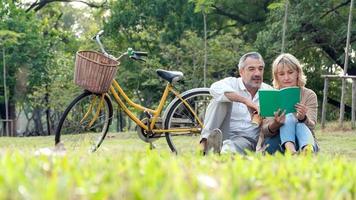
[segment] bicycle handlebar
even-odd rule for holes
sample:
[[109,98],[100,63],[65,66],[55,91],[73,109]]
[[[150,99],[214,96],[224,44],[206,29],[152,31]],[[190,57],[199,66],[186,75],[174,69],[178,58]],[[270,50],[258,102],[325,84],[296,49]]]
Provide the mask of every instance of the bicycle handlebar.
[[148,56],[148,53],[146,52],[135,51],[135,54],[139,56]]
[[100,40],[100,36],[102,36],[104,32],[104,30],[100,30],[96,35],[92,37],[92,40],[96,39],[95,40],[99,46],[104,55],[115,60],[120,60],[123,56],[127,55],[131,58],[135,60],[146,62],[145,61],[143,58],[140,57],[144,56],[148,56],[148,53],[146,52],[138,51],[134,51],[131,47],[130,49],[129,47],[127,51],[123,53],[117,58],[114,56],[107,53],[105,49],[103,44],[102,44]]
[[95,40],[98,35],[100,37],[104,32],[104,30],[100,30],[96,35],[92,37],[92,40]]

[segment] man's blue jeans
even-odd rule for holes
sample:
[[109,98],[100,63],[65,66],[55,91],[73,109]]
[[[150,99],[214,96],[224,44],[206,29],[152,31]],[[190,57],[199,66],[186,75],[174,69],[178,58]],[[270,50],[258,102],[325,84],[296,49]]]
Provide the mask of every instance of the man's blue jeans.
[[272,154],[278,151],[284,153],[285,150],[284,145],[287,142],[291,142],[295,144],[297,150],[301,150],[305,145],[312,145],[314,149],[314,153],[318,151],[318,147],[315,141],[312,133],[310,129],[304,123],[300,123],[295,116],[291,113],[290,113],[286,115],[286,119],[284,125],[280,127],[279,134],[276,135],[272,137],[266,138],[265,144],[270,146],[265,150],[269,153]]

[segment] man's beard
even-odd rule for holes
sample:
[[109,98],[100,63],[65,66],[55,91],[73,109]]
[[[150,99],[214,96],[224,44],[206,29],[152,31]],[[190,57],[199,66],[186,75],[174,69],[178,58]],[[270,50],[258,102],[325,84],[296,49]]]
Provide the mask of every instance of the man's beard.
[[[256,77],[252,77],[246,84],[247,87],[253,89],[259,89],[262,83],[262,78],[259,76],[254,76]],[[254,81],[259,81],[259,83],[255,83]]]

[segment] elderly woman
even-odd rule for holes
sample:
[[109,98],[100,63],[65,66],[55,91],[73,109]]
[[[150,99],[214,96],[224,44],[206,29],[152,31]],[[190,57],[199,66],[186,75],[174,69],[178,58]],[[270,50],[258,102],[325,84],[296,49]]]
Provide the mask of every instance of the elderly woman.
[[318,148],[313,131],[317,121],[317,108],[318,106],[316,93],[305,87],[306,82],[306,78],[302,70],[300,62],[292,55],[286,53],[280,55],[274,60],[272,68],[273,78],[273,86],[277,89],[296,86],[301,88],[301,102],[295,105],[296,113],[292,113],[286,114],[280,110],[274,113],[274,117],[267,118],[263,120],[262,133],[265,138],[265,145],[267,145],[266,151],[271,154],[279,151],[283,153],[288,152],[291,154],[295,154],[299,151],[306,152],[314,152],[318,151]]

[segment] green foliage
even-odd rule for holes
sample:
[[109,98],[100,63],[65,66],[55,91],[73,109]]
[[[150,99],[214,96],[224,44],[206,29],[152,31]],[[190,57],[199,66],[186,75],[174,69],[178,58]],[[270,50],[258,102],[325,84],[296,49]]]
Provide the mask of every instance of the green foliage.
[[[46,85],[48,86],[51,79],[47,76],[56,66],[53,65],[58,58],[58,46],[61,46],[61,39],[65,38],[66,33],[54,28],[54,26],[60,26],[56,22],[57,18],[60,14],[58,10],[49,8],[38,16],[36,16],[32,13],[27,13],[22,9],[17,7],[10,1],[3,1],[1,5],[5,7],[1,8],[9,11],[7,12],[2,12],[2,20],[0,24],[0,28],[14,32],[15,32],[22,37],[17,37],[17,42],[6,48],[6,59],[9,70],[8,74],[9,87],[12,88],[11,91],[12,98],[15,93],[15,85],[18,71],[20,68],[29,72],[26,77],[27,82],[27,92],[31,93],[35,87]],[[18,97],[26,98],[26,92]],[[73,47],[76,41],[69,41]]]
[[[16,82],[16,74],[18,69],[22,66],[26,66],[31,65],[32,58],[36,58],[41,61],[42,56],[36,52],[32,50],[40,46],[40,41],[36,34],[40,33],[39,32],[37,20],[35,19],[33,15],[25,13],[22,9],[18,9],[11,1],[2,1],[0,4],[0,28],[3,34],[3,37],[10,36],[5,39],[10,39],[6,42],[13,41],[4,47],[6,54],[5,60],[7,67],[7,78],[8,86],[10,89],[10,101],[12,101],[15,92],[14,90]],[[1,60],[1,66],[3,66],[3,60]]]
[[[135,91],[139,88],[145,88],[143,94],[149,96],[153,96],[153,101],[157,102],[161,93],[152,93],[152,89],[157,88],[162,89],[162,83],[158,82],[154,72],[155,69],[159,68],[182,71],[185,75],[185,81],[183,90],[203,86],[203,75],[204,43],[202,37],[203,20],[201,15],[193,13],[194,5],[185,1],[178,1],[174,2],[158,1],[141,2],[131,1],[124,3],[119,1],[112,4],[111,15],[105,26],[106,31],[111,37],[111,44],[107,42],[109,48],[115,52],[119,52],[128,47],[132,47],[135,49],[148,51],[150,53],[148,65],[144,65],[137,69],[136,65],[125,62],[120,65],[118,78],[119,82],[123,84],[128,91]],[[234,35],[239,31],[232,29],[233,31],[221,34],[208,40],[208,85],[220,78],[230,75],[238,58],[237,55],[243,55],[243,42]],[[196,4],[195,8],[198,13],[202,6],[207,6],[211,8],[213,1],[190,1]],[[208,21],[208,27],[212,30],[221,21],[214,21],[217,17]],[[152,101],[148,99],[144,104],[150,106]],[[137,80],[130,79],[132,77]]]
[[212,5],[213,6],[215,2],[215,0],[191,0],[189,1],[195,3],[195,7],[194,11],[197,12],[210,13],[213,9]]
[[73,56],[69,54],[65,55],[58,55],[58,57],[55,64],[56,68],[48,72],[47,77],[51,82],[49,86],[47,82],[33,88],[33,92],[28,97],[30,101],[30,105],[34,107],[41,107],[46,103],[44,98],[44,94],[48,93],[50,94],[49,107],[55,111],[60,113],[63,112],[66,107],[82,90],[77,86],[75,86],[73,79],[74,69]]
[[[69,103],[72,96],[81,90],[72,84],[74,54],[78,50],[98,50],[97,46],[89,39],[103,26],[105,30],[103,41],[110,53],[117,55],[130,47],[136,50],[149,51],[149,57],[146,63],[136,63],[123,59],[118,71],[117,78],[131,98],[147,106],[154,106],[158,100],[164,84],[156,75],[155,70],[159,68],[170,70],[181,70],[185,75],[185,84],[176,86],[181,90],[203,86],[204,45],[203,14],[206,18],[207,32],[207,86],[216,80],[232,75],[239,57],[248,51],[259,51],[264,57],[266,62],[265,79],[267,83],[271,83],[271,63],[280,52],[285,3],[289,1],[288,19],[286,37],[286,50],[294,55],[302,61],[308,80],[307,86],[316,91],[320,100],[322,95],[323,81],[319,75],[328,73],[339,74],[343,64],[349,2],[340,0],[314,1],[295,1],[275,0],[271,1],[245,0],[180,0],[176,1],[158,0],[127,0],[109,1],[110,6],[97,9],[75,8],[65,3],[51,3],[36,12],[25,12],[26,8],[19,1],[3,0],[0,4],[0,43],[7,42],[5,50],[8,72],[7,80],[11,104],[29,109],[51,109],[54,117]],[[340,82],[336,81],[330,83],[330,97],[338,99]],[[352,48],[355,49],[355,26],[352,26],[351,34]],[[353,73],[356,68],[353,56],[348,71]],[[351,102],[350,92],[346,96],[348,106]],[[50,102],[44,98],[49,97]],[[336,115],[331,113],[329,117]]]
[[[5,45],[6,58],[5,58],[8,70],[7,80],[10,93],[10,104],[24,109],[27,116],[31,117],[32,111],[37,110],[53,109],[52,118],[58,119],[60,113],[74,96],[73,95],[78,93],[78,88],[73,85],[73,56],[80,44],[74,34],[74,24],[70,25],[73,21],[73,17],[68,13],[74,11],[69,9],[67,13],[62,10],[66,7],[59,4],[52,4],[44,9],[37,13],[27,12],[20,6],[11,1],[5,1],[0,2],[0,37],[6,37],[6,43],[12,41],[12,45]],[[65,18],[61,20],[63,14]],[[41,123],[41,119],[36,123]],[[17,111],[12,110],[13,114]],[[53,124],[58,123],[54,120]],[[1,59],[1,67],[3,60]]]
[[[265,156],[250,154],[245,157],[234,155],[211,155],[203,157],[195,153],[189,153],[182,155],[176,155],[163,150],[149,150],[134,136],[129,136],[129,133],[119,134],[110,134],[99,151],[93,154],[89,154],[85,151],[68,152],[63,155],[57,155],[49,148],[39,148],[52,146],[53,137],[19,138],[0,138],[0,199],[7,199],[259,199],[263,198],[272,199],[354,199],[356,193],[355,136],[351,130],[335,130],[334,125],[325,130],[317,129],[317,136],[320,140],[321,152],[314,156],[284,156],[280,155],[272,156]],[[185,147],[195,151],[194,147]],[[161,144],[167,146],[164,140]]]
[[[1,64],[2,71],[1,69],[2,73],[4,71],[4,67],[6,64],[6,48],[11,47],[9,46],[18,44],[18,39],[24,35],[12,31],[6,30],[0,30],[0,45],[2,52],[1,57],[2,57],[1,61],[2,65]],[[0,96],[0,102],[5,102],[5,96]],[[6,91],[8,92],[8,86],[6,89],[4,85],[2,85],[3,91],[7,90]],[[4,72],[7,74],[8,69]],[[4,80],[4,76],[0,78]],[[3,84],[3,81],[0,83]],[[2,92],[4,93],[6,92]],[[11,85],[10,86],[11,88]]]
[[284,2],[275,2],[268,5],[268,9],[273,10],[275,9],[279,9],[285,6],[286,1]]
[[24,35],[12,31],[6,30],[0,30],[0,46],[4,48],[8,47],[12,45],[18,44],[18,39]]
[[[287,29],[286,30],[286,52],[294,54],[304,65],[304,71],[308,79],[307,86],[313,89],[319,97],[322,97],[323,85],[323,80],[320,76],[323,74],[331,74],[329,73],[339,74],[343,67],[344,59],[344,50],[346,39],[347,22],[349,11],[349,3],[334,10],[339,5],[344,2],[338,1],[305,1],[289,1]],[[271,11],[267,14],[266,27],[262,29],[259,33],[255,44],[266,60],[269,64],[280,53],[281,49],[283,23],[285,7],[279,4],[275,5],[271,4]],[[340,84],[333,84],[329,87],[330,97],[338,99],[341,93]],[[356,67],[353,62],[350,61],[349,72],[355,71]],[[351,93],[349,91],[346,104],[351,105]],[[351,32],[354,33],[356,30],[353,25]],[[354,50],[355,46],[354,41],[351,45]]]
[[136,33],[147,32],[147,34],[153,36],[154,40],[148,41],[157,44],[158,40],[164,43],[177,42],[185,30],[192,29],[200,30],[204,26],[197,20],[202,19],[202,15],[194,14],[194,7],[185,0],[175,1],[166,1],[162,0],[154,1],[141,1],[132,0],[128,1],[115,1],[111,7],[111,15],[106,26],[111,35],[115,35],[118,37],[124,37],[131,43],[136,42],[145,43],[149,42],[144,38],[140,39],[133,37],[132,34]]
[[[203,61],[204,52],[203,45],[203,39],[197,36],[197,34],[193,32],[186,32],[183,38],[180,42],[180,48],[177,48],[171,45],[166,45],[168,46],[161,45],[161,52],[164,62],[174,70],[178,69],[184,72],[186,76],[186,83],[191,87],[202,87]],[[233,74],[232,70],[238,61],[237,58],[244,52],[241,40],[234,38],[233,34],[224,34],[208,41],[208,73],[207,75],[209,84],[219,79]]]

